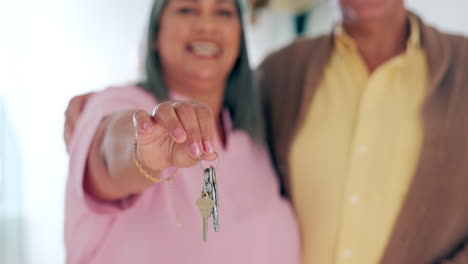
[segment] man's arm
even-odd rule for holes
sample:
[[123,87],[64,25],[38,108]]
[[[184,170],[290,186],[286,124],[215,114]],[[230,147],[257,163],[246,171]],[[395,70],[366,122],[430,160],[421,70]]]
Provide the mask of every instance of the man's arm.
[[69,153],[70,142],[74,132],[76,124],[79,118],[82,113],[85,106],[90,97],[95,93],[91,92],[92,93],[82,94],[74,97],[70,100],[65,112],[64,135],[64,139],[67,151]]

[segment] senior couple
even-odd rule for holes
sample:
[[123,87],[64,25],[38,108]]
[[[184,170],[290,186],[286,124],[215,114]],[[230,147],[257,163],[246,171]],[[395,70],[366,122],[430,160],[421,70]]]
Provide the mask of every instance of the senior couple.
[[[403,0],[339,0],[343,20],[328,34],[315,38],[298,40],[267,57],[253,73],[249,67],[239,3],[234,0],[155,0],[148,27],[145,79],[141,83],[122,87],[113,87],[72,99],[66,112],[65,139],[70,157],[70,166],[66,192],[65,239],[68,263],[200,263],[413,264],[468,264],[468,64],[468,38],[439,32],[405,9]],[[219,208],[220,230],[213,233],[210,223],[207,243],[201,240],[201,218],[194,201],[200,196],[201,171],[198,163],[216,162],[222,158],[217,173],[220,202]]]

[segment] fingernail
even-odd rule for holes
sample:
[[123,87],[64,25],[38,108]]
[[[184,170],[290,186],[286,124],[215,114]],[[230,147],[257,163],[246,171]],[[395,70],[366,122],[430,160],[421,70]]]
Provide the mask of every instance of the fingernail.
[[205,153],[209,154],[213,152],[214,152],[214,147],[212,143],[210,143],[212,142],[207,140],[203,142]]
[[145,122],[143,125],[143,130],[148,133],[151,132],[152,128],[152,126],[149,122]]
[[181,141],[185,139],[186,138],[186,134],[184,130],[180,128],[176,128],[173,132],[172,134],[175,140],[177,141]]
[[194,157],[199,157],[201,155],[201,151],[200,146],[198,143],[191,143],[189,147],[191,155]]

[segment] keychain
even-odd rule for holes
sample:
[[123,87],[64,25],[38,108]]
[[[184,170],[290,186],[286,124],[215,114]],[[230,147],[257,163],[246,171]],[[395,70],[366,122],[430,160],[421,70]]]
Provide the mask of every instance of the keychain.
[[204,168],[200,159],[200,166],[203,171],[201,189],[201,196],[197,199],[196,204],[199,209],[202,219],[202,238],[205,243],[207,241],[208,221],[211,215],[213,222],[213,228],[217,233],[219,230],[219,225],[218,206],[219,200],[216,177],[216,170],[219,166],[220,162],[220,157],[218,153],[216,153],[218,157],[218,163],[216,169],[212,166]]

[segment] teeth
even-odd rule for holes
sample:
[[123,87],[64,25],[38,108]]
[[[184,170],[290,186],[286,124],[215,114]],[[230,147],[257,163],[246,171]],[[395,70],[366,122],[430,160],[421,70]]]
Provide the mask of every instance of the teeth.
[[207,56],[213,56],[218,54],[219,50],[220,50],[218,46],[213,43],[207,42],[197,42],[191,44],[191,48],[194,54],[195,53],[196,55]]

